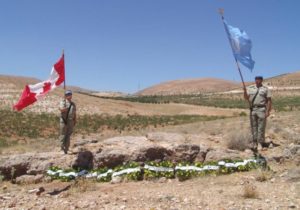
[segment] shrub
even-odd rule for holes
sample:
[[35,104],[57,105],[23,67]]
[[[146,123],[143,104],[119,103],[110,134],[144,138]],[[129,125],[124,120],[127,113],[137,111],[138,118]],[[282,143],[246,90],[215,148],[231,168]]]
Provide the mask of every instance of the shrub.
[[256,177],[255,176],[256,181],[263,182],[264,182],[271,179],[272,176],[271,171],[261,170],[262,169],[258,170],[258,173]]
[[258,194],[259,196],[257,189],[253,184],[248,183],[244,185],[243,193],[243,197],[246,199],[254,199],[258,198]]
[[243,111],[241,112],[240,112],[239,116],[243,117],[241,116],[247,116],[247,113]]
[[248,132],[236,130],[236,131],[233,132],[229,134],[227,143],[227,147],[230,149],[242,151],[249,148],[249,145],[252,140],[252,136],[250,132]]

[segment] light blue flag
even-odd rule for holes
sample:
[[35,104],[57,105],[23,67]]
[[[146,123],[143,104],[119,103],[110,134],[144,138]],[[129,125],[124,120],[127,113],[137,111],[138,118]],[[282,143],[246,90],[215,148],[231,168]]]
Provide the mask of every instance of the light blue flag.
[[232,26],[227,24],[227,22],[223,19],[224,24],[232,49],[234,55],[236,59],[237,60],[252,71],[254,67],[255,61],[252,60],[251,52],[252,44],[252,43],[249,37],[244,30],[241,30]]

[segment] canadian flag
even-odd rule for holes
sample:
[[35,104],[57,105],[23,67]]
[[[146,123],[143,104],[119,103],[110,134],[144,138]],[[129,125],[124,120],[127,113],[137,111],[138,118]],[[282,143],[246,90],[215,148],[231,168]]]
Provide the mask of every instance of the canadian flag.
[[65,76],[64,53],[61,58],[59,60],[53,67],[51,71],[49,79],[45,81],[32,85],[26,85],[19,100],[13,107],[14,110],[20,111],[26,107],[32,104],[38,100],[44,97],[47,93],[51,91],[64,82],[65,78]]

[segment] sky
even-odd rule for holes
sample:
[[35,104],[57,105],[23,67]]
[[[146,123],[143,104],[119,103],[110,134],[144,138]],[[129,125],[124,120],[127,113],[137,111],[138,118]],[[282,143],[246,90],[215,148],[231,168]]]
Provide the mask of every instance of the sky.
[[243,66],[242,71],[246,81],[252,81],[255,75],[260,75],[268,77],[300,70],[300,20],[299,15],[300,1],[294,0],[177,0],[50,0],[46,1],[34,0],[0,0],[0,74],[34,77],[43,80],[48,78],[53,65],[60,57],[64,48],[65,54],[67,84],[100,91],[118,91],[131,93],[165,81],[180,79],[210,77],[236,81],[240,80],[230,46],[217,8],[225,8],[225,18],[229,24],[245,30],[253,42],[252,56],[256,63],[252,73]]

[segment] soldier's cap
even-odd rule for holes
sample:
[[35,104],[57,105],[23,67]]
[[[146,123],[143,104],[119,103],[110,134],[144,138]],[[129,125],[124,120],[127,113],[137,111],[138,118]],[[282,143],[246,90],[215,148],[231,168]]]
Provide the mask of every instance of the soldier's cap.
[[66,90],[65,92],[65,96],[67,96],[72,95],[72,91],[70,90]]
[[263,76],[257,76],[256,75],[255,80],[263,80]]

